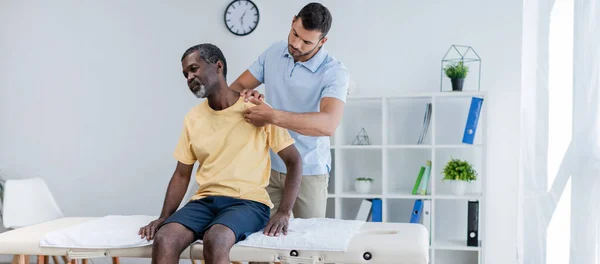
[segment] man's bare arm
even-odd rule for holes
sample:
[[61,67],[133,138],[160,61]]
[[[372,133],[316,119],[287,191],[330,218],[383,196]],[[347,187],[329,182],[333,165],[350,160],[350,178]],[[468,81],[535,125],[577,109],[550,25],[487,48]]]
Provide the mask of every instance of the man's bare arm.
[[285,164],[287,169],[287,174],[284,187],[282,199],[278,210],[264,229],[264,234],[272,236],[278,236],[281,232],[286,236],[288,229],[289,219],[296,199],[298,194],[302,178],[302,158],[296,147],[293,144],[277,153],[281,157]]
[[176,169],[169,183],[166,194],[161,213],[159,218],[163,218],[165,219],[172,215],[176,211],[184,197],[190,182],[193,165],[189,165],[178,162]]
[[230,89],[241,93],[247,91],[253,90],[261,84],[247,69],[230,85]]
[[140,228],[139,233],[142,238],[146,238],[149,240],[153,239],[156,231],[161,224],[177,210],[187,190],[190,181],[193,165],[189,165],[178,162],[175,170],[168,185],[161,213],[158,219],[151,222],[146,226]]
[[298,194],[301,181],[302,173],[302,159],[300,153],[294,145],[291,145],[286,148],[280,151],[278,154],[281,158],[285,164],[287,169],[287,174],[281,203],[278,210],[284,213],[291,213],[293,206]]

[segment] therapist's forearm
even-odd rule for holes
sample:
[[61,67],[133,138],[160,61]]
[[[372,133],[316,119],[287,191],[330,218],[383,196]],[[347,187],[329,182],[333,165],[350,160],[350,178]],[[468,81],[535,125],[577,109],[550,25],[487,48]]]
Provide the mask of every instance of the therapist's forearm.
[[245,89],[242,85],[242,84],[238,82],[236,82],[232,83],[229,87],[230,89],[235,91],[237,92],[241,92]]
[[159,218],[165,219],[172,215],[176,211],[180,204],[187,190],[189,182],[189,178],[178,176],[176,173],[171,179],[168,186],[167,191],[164,202],[162,211]]
[[332,114],[324,112],[295,113],[279,110],[274,110],[270,123],[280,127],[288,129],[307,136],[331,136],[333,135],[338,124]]

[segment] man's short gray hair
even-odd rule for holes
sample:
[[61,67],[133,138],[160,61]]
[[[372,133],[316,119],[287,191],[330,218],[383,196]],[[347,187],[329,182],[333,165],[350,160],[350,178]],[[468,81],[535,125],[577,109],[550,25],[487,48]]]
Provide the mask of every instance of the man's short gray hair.
[[204,44],[199,44],[191,47],[186,50],[183,55],[180,61],[182,61],[190,54],[194,52],[198,51],[200,56],[204,61],[208,63],[213,64],[220,60],[223,64],[223,75],[226,80],[227,73],[227,63],[225,57],[220,49],[216,45],[208,43],[202,43]]

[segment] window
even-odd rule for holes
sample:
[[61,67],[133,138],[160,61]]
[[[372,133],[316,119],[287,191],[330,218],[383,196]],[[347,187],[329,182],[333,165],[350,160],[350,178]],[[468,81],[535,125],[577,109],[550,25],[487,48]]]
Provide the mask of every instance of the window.
[[[574,0],[556,0],[552,9],[550,16],[549,47],[548,96],[548,142],[547,167],[547,184],[549,192],[555,180],[572,138],[573,94],[573,50]],[[570,177],[563,191],[556,196],[551,196],[550,200],[559,199],[554,209],[547,229],[546,250],[546,264],[560,264],[569,263],[570,233],[571,182]]]

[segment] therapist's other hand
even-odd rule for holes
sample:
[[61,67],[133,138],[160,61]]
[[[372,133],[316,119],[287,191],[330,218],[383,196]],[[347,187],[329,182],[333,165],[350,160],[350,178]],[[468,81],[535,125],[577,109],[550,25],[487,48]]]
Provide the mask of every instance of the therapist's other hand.
[[267,104],[263,101],[255,98],[250,98],[250,102],[256,105],[247,109],[244,113],[244,117],[246,121],[256,126],[256,127],[260,127],[264,126],[269,123],[272,123],[273,118],[274,114],[274,110]]
[[290,214],[281,212],[277,212],[270,220],[264,229],[263,233],[266,235],[271,236],[279,236],[280,234],[287,235],[289,222]]
[[257,91],[253,89],[249,90],[244,88],[240,94],[242,96],[244,96],[244,100],[245,102],[249,102],[252,97],[260,100],[264,100],[264,95]]
[[151,222],[147,225],[143,227],[141,227],[138,233],[141,237],[142,239],[146,238],[148,241],[154,239],[154,237],[156,233],[156,231],[161,224],[165,222],[166,219],[160,218],[158,218],[158,219]]

